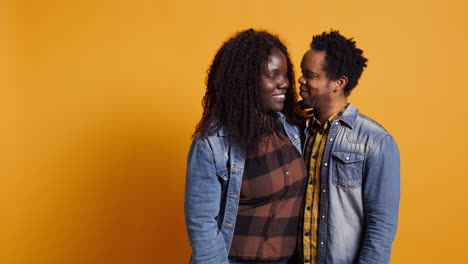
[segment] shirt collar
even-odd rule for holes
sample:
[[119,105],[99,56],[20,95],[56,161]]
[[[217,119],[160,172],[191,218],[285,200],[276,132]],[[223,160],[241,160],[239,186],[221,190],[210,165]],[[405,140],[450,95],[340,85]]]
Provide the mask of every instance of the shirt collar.
[[[315,117],[314,113],[312,111],[312,115],[310,118],[312,123],[311,124],[312,126],[317,125],[322,128],[326,128],[330,126],[329,125],[336,121],[340,119],[350,104],[347,104],[345,107],[327,119],[326,124],[321,124]],[[308,122],[307,127],[309,124]]]

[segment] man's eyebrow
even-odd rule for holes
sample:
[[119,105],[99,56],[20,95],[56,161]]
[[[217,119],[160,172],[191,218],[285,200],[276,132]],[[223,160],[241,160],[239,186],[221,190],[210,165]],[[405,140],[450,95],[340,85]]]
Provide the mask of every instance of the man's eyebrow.
[[318,73],[312,72],[314,71],[307,69],[303,69],[302,67],[302,72],[304,73],[308,73],[316,75],[318,75]]

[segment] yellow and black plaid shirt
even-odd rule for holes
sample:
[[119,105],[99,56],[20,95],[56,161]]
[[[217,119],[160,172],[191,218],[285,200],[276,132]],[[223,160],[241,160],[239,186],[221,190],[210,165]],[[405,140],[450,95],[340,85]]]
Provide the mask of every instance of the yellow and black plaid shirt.
[[305,203],[303,225],[303,239],[302,243],[303,249],[303,257],[304,263],[317,263],[317,237],[319,210],[320,184],[320,172],[323,155],[331,124],[340,117],[346,108],[345,108],[332,116],[322,125],[314,116],[310,117],[312,122],[310,135],[307,141],[307,145],[305,155],[305,159],[308,172],[308,182]]

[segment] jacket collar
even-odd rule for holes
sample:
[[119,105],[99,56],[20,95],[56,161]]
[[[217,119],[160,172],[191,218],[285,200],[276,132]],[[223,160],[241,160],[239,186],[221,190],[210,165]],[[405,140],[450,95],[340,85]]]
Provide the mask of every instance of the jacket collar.
[[346,109],[343,113],[339,120],[343,122],[349,126],[351,128],[353,128],[355,126],[359,111],[360,110],[351,103],[350,102],[348,106]]
[[285,115],[281,112],[275,112],[275,113],[280,120],[285,120]]
[[227,133],[224,126],[222,126],[218,131],[218,136],[225,137],[223,136],[227,136]]

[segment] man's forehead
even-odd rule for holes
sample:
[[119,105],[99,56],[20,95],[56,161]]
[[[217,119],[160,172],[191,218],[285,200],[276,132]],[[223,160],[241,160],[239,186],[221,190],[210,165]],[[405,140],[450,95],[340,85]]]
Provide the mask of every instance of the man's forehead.
[[[318,51],[311,49],[309,49],[304,55],[301,61],[301,67],[309,66],[313,66],[317,64],[323,65],[322,64],[324,63],[322,62],[325,57],[325,51]],[[307,65],[304,64],[308,63],[307,64]]]

